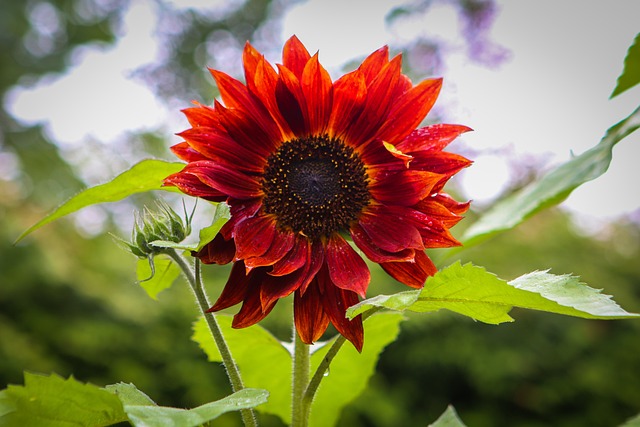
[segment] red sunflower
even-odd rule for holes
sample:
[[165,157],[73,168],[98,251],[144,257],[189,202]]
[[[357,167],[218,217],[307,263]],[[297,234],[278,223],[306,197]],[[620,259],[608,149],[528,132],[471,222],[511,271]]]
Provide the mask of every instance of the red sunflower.
[[269,314],[279,299],[294,293],[294,321],[301,340],[309,344],[319,339],[330,323],[360,351],[364,340],[362,318],[347,319],[344,311],[364,297],[371,277],[366,263],[345,237],[349,237],[361,252],[397,280],[413,288],[420,288],[436,268],[423,250],[460,245],[448,231],[468,208],[468,203],[458,203],[441,190],[450,177],[472,162],[459,155],[441,150],[469,127],[441,124],[416,129],[432,107],[441,87],[442,79],[429,79],[415,85],[401,71],[401,56],[389,60],[387,46],[374,52],[354,71],[333,82],[327,72],[294,35],[283,47],[283,63],[275,68],[247,42],[243,55],[246,85],[220,71],[210,69],[219,89],[223,104],[216,101],[213,107],[201,105],[183,110],[193,127],[179,134],[185,141],[171,148],[187,164],[182,171],[167,178],[164,184],[176,186],[186,194],[230,205],[231,217],[213,241],[195,255],[204,263],[234,263],[223,292],[210,311],[217,311],[243,302],[233,321],[233,327],[242,328],[255,324]]

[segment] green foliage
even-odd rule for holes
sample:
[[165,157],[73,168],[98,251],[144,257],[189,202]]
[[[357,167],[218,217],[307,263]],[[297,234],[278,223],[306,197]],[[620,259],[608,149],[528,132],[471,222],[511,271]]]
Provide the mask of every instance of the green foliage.
[[217,418],[224,413],[252,408],[267,401],[268,393],[264,390],[250,389],[246,388],[218,401],[208,403],[189,410],[166,407],[160,407],[148,404],[138,405],[125,405],[124,407],[129,419],[135,427],[196,427]]
[[499,201],[477,221],[468,228],[461,239],[466,248],[473,246],[498,233],[514,228],[528,218],[540,211],[560,203],[575,189],[579,186],[602,175],[608,168],[611,161],[613,147],[620,141],[640,127],[640,108],[638,108],[625,119],[608,129],[601,141],[594,147],[560,166],[521,190]]
[[445,412],[432,424],[428,427],[465,427],[464,423],[461,420],[453,407],[454,406],[449,406]]
[[518,307],[578,317],[594,319],[607,319],[636,318],[640,315],[627,313],[607,296],[580,283],[577,277],[566,275],[554,275],[544,272],[532,272],[507,283],[482,267],[456,262],[428,279],[423,289],[403,292],[391,296],[381,295],[366,300],[350,308],[346,313],[350,318],[376,307],[386,308],[399,311],[430,312],[446,309],[489,324],[497,324],[514,320],[508,314],[514,307]]
[[640,415],[639,415],[635,417],[631,419],[630,419],[619,427],[640,427]]
[[624,68],[622,74],[618,77],[617,84],[609,98],[612,98],[640,83],[640,32],[636,36],[634,41],[629,48],[624,61]]
[[[371,316],[365,323],[365,344],[362,354],[358,355],[357,351],[350,346],[345,346],[332,362],[330,372],[323,380],[312,406],[310,421],[312,427],[329,426],[334,425],[343,407],[359,395],[366,386],[370,377],[374,372],[376,363],[382,350],[397,337],[402,316],[396,313],[387,313],[383,315]],[[245,385],[267,389],[271,393],[268,402],[256,409],[279,416],[285,423],[290,423],[291,399],[291,372],[292,366],[291,355],[285,346],[265,329],[258,325],[243,329],[231,329],[231,316],[217,315],[216,317],[231,351],[241,371]],[[206,323],[202,317],[194,326],[193,340],[199,344],[210,360],[218,362],[222,360],[207,328]],[[317,367],[329,348],[330,342],[314,352],[311,357],[312,369]]]
[[0,425],[8,427],[62,427],[70,425],[91,427],[100,426],[106,426],[127,420],[121,401],[112,393],[91,384],[83,384],[72,378],[64,379],[56,375],[46,376],[25,373],[25,386],[19,386],[11,385],[1,392],[3,396],[3,407],[7,408],[7,402],[12,405],[14,409],[5,413],[0,420]]
[[37,229],[55,220],[86,207],[94,204],[119,201],[133,194],[155,190],[167,190],[172,191],[173,187],[163,187],[162,182],[167,176],[180,170],[184,165],[180,163],[149,159],[142,161],[119,175],[109,182],[85,190],[68,200],[55,210],[32,226],[20,235],[17,240],[18,241]]
[[180,269],[171,259],[160,256],[152,259],[138,259],[136,273],[138,282],[152,299],[157,300],[157,295],[162,291],[170,287],[181,273]]

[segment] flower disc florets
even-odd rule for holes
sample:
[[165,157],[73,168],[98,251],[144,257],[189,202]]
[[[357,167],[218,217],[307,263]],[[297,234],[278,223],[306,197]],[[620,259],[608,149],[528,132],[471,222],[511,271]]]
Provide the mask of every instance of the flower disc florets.
[[357,219],[362,210],[369,202],[368,179],[364,164],[352,147],[347,146],[339,140],[324,136],[295,139],[285,143],[272,155],[268,158],[264,174],[262,187],[265,194],[263,204],[265,212],[276,216],[276,220],[279,227],[301,233],[313,239],[329,235],[334,232],[348,230],[350,223]]

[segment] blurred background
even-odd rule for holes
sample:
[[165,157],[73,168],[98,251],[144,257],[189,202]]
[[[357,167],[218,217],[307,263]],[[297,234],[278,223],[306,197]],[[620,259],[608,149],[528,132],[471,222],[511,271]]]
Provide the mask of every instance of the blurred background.
[[[415,81],[434,75],[445,77],[443,92],[427,121],[465,124],[475,129],[450,147],[477,162],[453,181],[448,191],[474,201],[472,210],[454,232],[457,236],[496,199],[519,188],[560,163],[596,144],[606,129],[630,113],[638,105],[639,87],[609,101],[627,49],[638,31],[640,4],[634,0],[610,2],[453,0],[375,1],[210,0],[206,1],[34,0],[1,3],[0,11],[0,387],[22,383],[23,370],[71,376],[102,386],[120,381],[134,383],[160,404],[190,408],[230,393],[222,367],[211,365],[190,338],[196,307],[186,286],[179,282],[153,302],[135,282],[135,258],[118,247],[108,232],[128,239],[135,210],[152,201],[153,194],[132,197],[121,203],[90,207],[35,232],[17,245],[12,244],[20,233],[83,188],[106,181],[145,157],[173,160],[167,148],[180,140],[173,134],[189,127],[179,111],[195,100],[209,104],[218,94],[205,67],[214,67],[241,78],[241,49],[248,39],[273,62],[279,62],[282,42],[295,33],[336,77],[356,67],[367,54],[385,44],[404,57],[404,71]],[[345,409],[339,426],[428,425],[452,403],[469,426],[614,426],[640,412],[640,321],[589,321],[515,310],[516,322],[495,327],[447,313],[416,317],[405,323],[399,339],[382,354],[377,372],[364,394]],[[640,135],[634,134],[616,146],[610,172],[577,190],[565,203],[460,256],[508,280],[538,268],[580,275],[586,283],[611,295],[628,311],[640,312],[640,194],[637,190]],[[281,303],[281,310],[264,323],[282,339],[289,335],[287,306]],[[206,269],[211,297],[217,297],[229,272],[224,266]],[[371,293],[399,291],[402,287],[374,268]],[[219,426],[239,426],[239,416],[232,414],[219,418]],[[282,425],[275,417],[263,416],[264,425]]]

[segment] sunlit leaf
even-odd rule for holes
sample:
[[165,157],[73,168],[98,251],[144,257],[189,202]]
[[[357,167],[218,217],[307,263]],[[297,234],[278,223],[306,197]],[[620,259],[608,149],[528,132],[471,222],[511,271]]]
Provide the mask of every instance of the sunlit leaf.
[[109,182],[84,190],[64,203],[51,213],[22,233],[18,238],[16,242],[41,227],[55,220],[91,205],[102,203],[119,201],[133,194],[155,190],[176,191],[174,187],[163,187],[162,182],[164,178],[182,169],[185,165],[180,163],[149,159],[140,162],[128,170],[119,175]]
[[389,296],[378,296],[364,301],[348,310],[348,316],[354,316],[375,307],[380,307],[402,311],[429,312],[446,309],[489,324],[497,324],[514,320],[508,314],[513,307],[518,307],[590,319],[608,319],[639,318],[640,315],[629,313],[622,309],[608,296],[581,283],[577,277],[569,275],[555,275],[544,272],[533,272],[520,277],[510,282],[506,282],[483,268],[469,264],[462,265],[458,261],[428,279],[422,290],[409,291]]
[[[370,317],[365,323],[365,344],[361,355],[349,344],[343,347],[332,363],[329,374],[324,378],[311,411],[311,427],[334,425],[343,407],[362,392],[374,370],[379,355],[383,348],[396,338],[402,316],[396,313],[387,313]],[[268,402],[255,409],[264,412],[277,415],[288,425],[291,420],[291,384],[292,362],[290,352],[272,335],[266,330],[258,325],[242,329],[231,329],[231,316],[217,315],[218,321],[236,362],[240,368],[245,386],[266,389],[271,393]],[[222,360],[203,318],[194,324],[193,338],[207,354],[210,361],[222,362]],[[331,344],[331,342],[312,353],[311,362],[315,369]]]
[[156,404],[152,399],[134,385],[121,382],[113,385],[107,385],[104,389],[116,395],[122,403],[123,405],[150,406],[155,406]]
[[496,234],[513,228],[536,213],[561,202],[577,187],[602,175],[609,167],[612,156],[612,149],[617,143],[640,127],[640,107],[628,117],[609,129],[598,145],[556,168],[537,181],[532,183],[521,190],[499,201],[476,222],[469,227],[460,239],[467,248],[479,243]]
[[449,406],[445,412],[433,423],[428,426],[431,427],[465,427],[465,425],[459,417],[455,410],[453,406]]
[[622,73],[618,78],[616,87],[609,98],[612,98],[640,83],[640,32],[636,36],[634,41],[628,50],[624,62],[624,68]]
[[137,279],[140,285],[152,299],[157,300],[157,296],[161,291],[170,287],[178,277],[181,272],[180,268],[170,259],[162,256],[154,256],[153,261],[155,271],[152,272],[148,259],[138,259],[136,271]]
[[25,373],[25,386],[9,385],[0,398],[0,407],[5,412],[12,404],[14,409],[3,414],[0,418],[0,425],[10,427],[66,427],[71,426],[84,427],[105,426],[128,420],[122,404],[118,397],[108,391],[93,385],[79,382],[73,378],[65,379],[56,375],[47,376]]
[[[386,312],[369,317],[365,322],[365,343],[361,355],[348,343],[344,345],[333,361],[320,386],[312,406],[310,417],[310,427],[330,427],[335,425],[343,408],[361,394],[366,388],[370,378],[374,373],[380,355],[386,346],[395,340],[399,332],[403,316],[398,313]],[[311,356],[312,373],[317,367],[329,349],[330,345],[326,345]]]
[[623,424],[619,427],[640,427],[640,415],[638,415],[628,420]]
[[247,388],[239,391],[218,401],[208,403],[190,410],[167,407],[163,407],[147,405],[125,405],[124,409],[133,425],[137,427],[196,427],[214,419],[225,413],[254,407],[262,404],[267,401],[268,393],[266,390],[259,390]]

